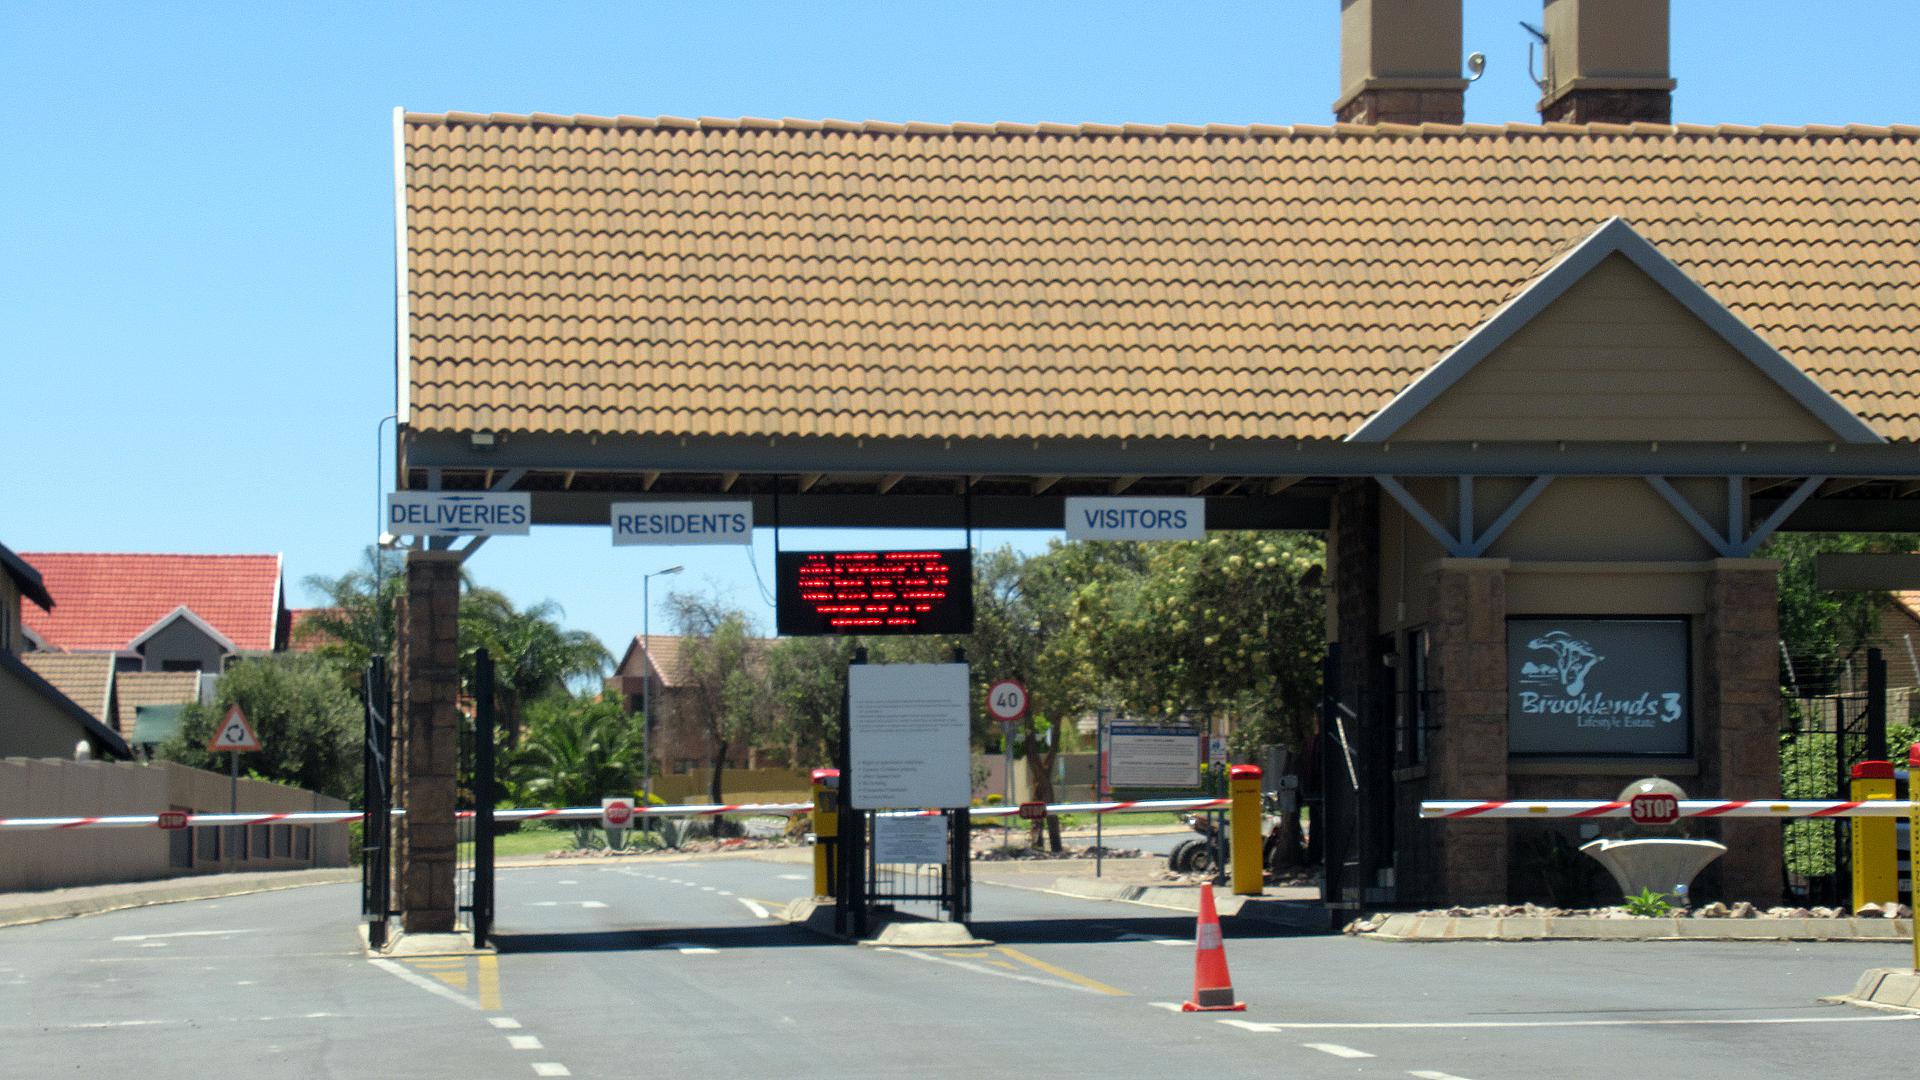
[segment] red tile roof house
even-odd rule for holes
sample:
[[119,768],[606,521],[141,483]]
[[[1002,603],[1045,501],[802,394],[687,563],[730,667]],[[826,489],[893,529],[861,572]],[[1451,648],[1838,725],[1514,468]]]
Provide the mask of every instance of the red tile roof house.
[[0,757],[70,757],[83,744],[94,758],[131,757],[127,743],[90,710],[70,697],[20,659],[31,643],[22,616],[23,601],[31,601],[34,610],[45,614],[55,607],[54,597],[35,566],[0,544]]
[[281,555],[204,555],[93,553],[28,553],[21,556],[39,570],[49,591],[60,598],[57,609],[25,612],[26,633],[44,649],[83,653],[113,653],[118,671],[195,671],[217,675],[239,657],[283,651],[288,645],[290,618],[284,603]]

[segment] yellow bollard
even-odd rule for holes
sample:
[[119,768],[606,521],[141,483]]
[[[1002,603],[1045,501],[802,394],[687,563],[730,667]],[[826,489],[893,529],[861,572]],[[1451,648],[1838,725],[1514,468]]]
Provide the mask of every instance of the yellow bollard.
[[1232,765],[1229,771],[1231,858],[1232,889],[1236,895],[1257,896],[1262,894],[1264,886],[1262,819],[1260,800],[1262,770],[1256,765]]
[[1910,905],[1913,909],[1911,921],[1913,929],[1913,959],[1915,972],[1920,974],[1920,864],[1920,859],[1915,858],[1915,847],[1920,844],[1920,743],[1915,743],[1909,750],[1909,775],[1908,784],[1910,807],[1909,838],[1909,855]]
[[830,768],[812,770],[812,821],[815,840],[813,851],[814,879],[814,895],[820,897],[833,897],[835,890],[833,875],[833,855],[837,853],[837,835],[839,770]]
[[[1867,903],[1892,904],[1898,902],[1897,823],[1895,818],[1853,818],[1850,822],[1853,907],[1856,911]],[[1896,789],[1893,766],[1888,761],[1865,761],[1853,766],[1850,799],[1857,801],[1892,800]]]

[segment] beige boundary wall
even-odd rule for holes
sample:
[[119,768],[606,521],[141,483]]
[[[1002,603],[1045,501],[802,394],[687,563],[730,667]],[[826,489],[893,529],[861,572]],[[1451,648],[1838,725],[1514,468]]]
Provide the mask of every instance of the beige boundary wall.
[[[7,832],[0,835],[0,891],[34,890],[224,872],[347,866],[349,849],[347,825],[269,826],[198,828],[173,832],[137,828]],[[229,800],[229,777],[168,762],[148,764],[17,758],[0,759],[0,818],[148,814],[170,809],[197,812],[227,812]],[[284,812],[348,809],[344,801],[285,785],[241,779],[237,800],[240,811]]]

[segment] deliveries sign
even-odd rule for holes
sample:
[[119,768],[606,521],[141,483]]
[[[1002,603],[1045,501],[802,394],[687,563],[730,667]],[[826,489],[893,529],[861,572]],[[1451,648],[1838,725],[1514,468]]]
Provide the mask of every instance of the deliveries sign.
[[1509,743],[1511,753],[1571,755],[1683,755],[1691,751],[1688,624],[1682,619],[1513,619],[1508,622]]

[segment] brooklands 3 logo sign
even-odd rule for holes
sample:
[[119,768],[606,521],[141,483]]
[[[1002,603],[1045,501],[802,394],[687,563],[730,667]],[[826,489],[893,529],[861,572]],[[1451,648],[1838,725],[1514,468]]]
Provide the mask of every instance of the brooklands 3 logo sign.
[[1529,637],[1525,647],[1539,658],[1522,661],[1516,703],[1521,713],[1537,716],[1565,716],[1579,728],[1651,728],[1657,723],[1673,724],[1684,716],[1684,689],[1658,687],[1624,695],[1587,685],[1596,668],[1608,660],[1591,641],[1557,628]]

